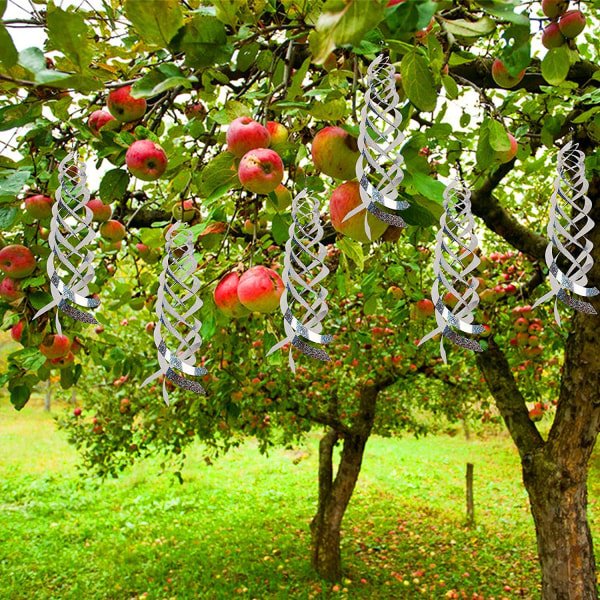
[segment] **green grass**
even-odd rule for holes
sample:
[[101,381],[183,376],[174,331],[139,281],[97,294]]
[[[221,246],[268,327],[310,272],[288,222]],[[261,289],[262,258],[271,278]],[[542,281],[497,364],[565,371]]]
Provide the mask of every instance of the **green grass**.
[[[259,454],[253,441],[207,467],[200,444],[190,452],[182,486],[156,461],[141,462],[119,479],[102,484],[78,476],[78,456],[56,430],[52,418],[35,405],[17,413],[1,401],[0,412],[0,597],[12,600],[106,600],[277,599],[342,598],[360,599],[459,598],[539,598],[534,532],[515,450],[506,437],[475,441],[447,437],[389,440],[374,438],[368,443],[363,470],[343,525],[343,554],[346,579],[338,591],[316,578],[309,565],[309,523],[316,504],[316,469],[318,436],[312,436],[307,445],[308,456],[294,465],[295,453],[279,449],[266,458]],[[464,474],[466,461],[475,462],[476,528],[464,526]],[[592,502],[592,524],[597,533],[599,526]],[[594,482],[591,499],[599,488]]]

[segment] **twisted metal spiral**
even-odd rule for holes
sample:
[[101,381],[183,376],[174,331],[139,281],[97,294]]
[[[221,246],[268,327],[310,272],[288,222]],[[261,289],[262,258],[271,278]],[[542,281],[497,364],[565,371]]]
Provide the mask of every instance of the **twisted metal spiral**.
[[[401,210],[408,208],[410,204],[403,200],[398,201],[398,185],[402,182],[404,175],[402,169],[403,158],[400,152],[400,146],[404,140],[404,136],[400,130],[402,116],[396,108],[400,100],[396,91],[395,70],[385,55],[379,55],[370,65],[367,72],[367,89],[365,93],[365,103],[361,110],[361,120],[359,128],[358,146],[360,154],[356,164],[356,173],[360,186],[361,204],[346,215],[344,221],[365,209],[381,221],[400,228],[406,227],[406,223],[400,216],[381,209],[378,204],[388,209]],[[365,229],[367,237],[371,241],[371,233],[365,210]]]
[[[56,190],[48,239],[51,251],[47,261],[47,272],[50,279],[50,289],[53,300],[35,314],[33,318],[37,318],[56,306],[62,311],[74,319],[89,324],[97,324],[97,320],[90,314],[74,307],[70,303],[89,308],[96,308],[100,303],[99,299],[88,296],[88,284],[96,277],[93,263],[95,254],[87,248],[97,235],[91,226],[93,214],[90,208],[86,206],[91,194],[86,184],[85,163],[72,151],[59,163],[59,188]],[[56,329],[58,333],[63,334],[57,311],[56,316]],[[63,275],[62,279],[59,270]]]
[[[441,332],[440,351],[442,359],[446,362],[446,354],[444,346],[444,337],[462,347],[476,351],[483,350],[477,341],[465,337],[454,331],[451,326],[470,334],[477,334],[486,331],[482,325],[472,324],[474,318],[473,311],[480,301],[476,289],[480,282],[474,277],[467,281],[467,275],[476,269],[481,260],[474,252],[479,242],[474,232],[474,219],[471,211],[470,190],[456,181],[451,181],[444,191],[444,212],[440,219],[440,228],[437,234],[434,264],[434,271],[436,278],[433,283],[431,296],[435,309],[435,315],[438,327],[420,340],[419,345]],[[439,283],[458,300],[452,311],[445,305],[439,293]],[[467,262],[467,266],[462,265],[465,258]]]
[[[198,266],[194,254],[194,235],[179,221],[166,232],[166,254],[162,262],[163,270],[159,278],[159,286],[157,294],[156,311],[158,322],[154,330],[154,339],[158,352],[159,370],[144,381],[142,387],[163,374],[163,396],[165,403],[169,404],[166,383],[167,379],[182,389],[201,394],[207,393],[203,387],[197,382],[184,377],[175,371],[194,376],[201,376],[207,373],[205,367],[195,367],[195,356],[202,344],[200,333],[201,323],[195,316],[204,304],[197,294],[201,285],[199,279],[193,275]],[[173,353],[163,338],[162,325],[180,343]],[[187,331],[184,336],[177,328]]]
[[[282,278],[285,285],[285,290],[280,299],[280,307],[284,317],[285,338],[269,350],[268,355],[290,342],[289,357],[289,366],[295,374],[295,365],[292,355],[292,345],[307,356],[323,361],[332,360],[326,352],[307,343],[302,338],[320,344],[330,343],[334,337],[330,335],[321,335],[322,325],[321,321],[327,315],[328,309],[325,299],[328,292],[321,283],[330,271],[324,263],[327,251],[326,247],[320,243],[323,236],[323,228],[320,223],[318,199],[308,198],[306,188],[292,200],[292,223],[289,229],[289,238],[286,243],[286,248]],[[298,310],[303,310],[304,314],[300,320],[293,315]],[[313,278],[313,273],[318,267],[318,272]]]
[[[557,176],[554,182],[554,190],[551,200],[549,221],[547,230],[550,241],[546,249],[545,259],[548,266],[551,290],[534,304],[534,308],[552,296],[556,296],[555,301],[554,313],[557,324],[561,325],[558,307],[558,300],[579,311],[590,314],[598,314],[591,304],[573,297],[567,291],[586,297],[597,296],[600,292],[596,287],[586,287],[588,280],[586,275],[593,265],[591,254],[593,243],[584,236],[594,228],[594,222],[589,216],[592,204],[587,192],[589,185],[585,173],[585,154],[577,149],[577,145],[570,142],[558,153],[557,166]],[[571,265],[565,274],[556,263],[560,256]],[[554,255],[553,248],[559,255]]]

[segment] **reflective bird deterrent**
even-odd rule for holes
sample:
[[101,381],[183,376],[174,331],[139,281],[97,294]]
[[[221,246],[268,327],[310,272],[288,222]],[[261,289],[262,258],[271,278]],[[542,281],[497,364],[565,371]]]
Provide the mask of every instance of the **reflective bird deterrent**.
[[[86,206],[91,194],[86,184],[85,163],[72,151],[59,163],[59,187],[56,191],[48,240],[51,251],[47,261],[47,272],[50,279],[50,290],[53,300],[35,314],[33,318],[37,318],[56,306],[66,314],[78,321],[90,324],[98,324],[93,315],[78,309],[73,304],[87,308],[96,308],[100,303],[99,299],[89,296],[88,284],[95,278],[94,260],[95,255],[88,247],[97,235],[91,226],[93,214],[90,208]],[[58,311],[56,317],[56,330],[60,335],[62,331]]]

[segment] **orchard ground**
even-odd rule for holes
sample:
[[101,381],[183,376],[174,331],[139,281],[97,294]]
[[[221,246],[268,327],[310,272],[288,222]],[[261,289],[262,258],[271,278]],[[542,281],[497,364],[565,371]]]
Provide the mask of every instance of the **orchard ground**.
[[[193,446],[185,466],[182,486],[157,459],[138,464],[119,479],[100,483],[77,473],[78,456],[57,430],[52,416],[43,412],[40,399],[33,400],[18,414],[4,397],[0,402],[0,583],[3,598],[37,600],[133,600],[356,598],[361,599],[455,598],[468,599],[539,598],[534,532],[525,491],[520,482],[518,457],[509,438],[491,428],[467,442],[463,435],[370,440],[355,495],[343,523],[342,547],[346,578],[339,588],[319,581],[309,567],[309,523],[315,509],[318,434],[311,436],[303,449],[273,451],[268,459],[260,455],[253,440],[207,466],[200,445]],[[600,454],[596,453],[590,473],[590,516],[593,535],[599,535]],[[466,528],[464,483],[466,461],[475,463],[476,527]],[[54,415],[70,410],[66,404],[55,404]]]

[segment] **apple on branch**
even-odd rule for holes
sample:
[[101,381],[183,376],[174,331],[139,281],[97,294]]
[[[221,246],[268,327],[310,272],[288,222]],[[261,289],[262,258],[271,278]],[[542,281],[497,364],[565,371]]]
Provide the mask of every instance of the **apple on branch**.
[[372,241],[367,238],[364,222],[366,209],[364,209],[344,222],[345,215],[361,204],[359,183],[355,181],[340,184],[334,191],[330,199],[329,208],[330,219],[335,230],[355,240],[364,243],[368,243],[381,237],[386,230],[388,225],[369,213],[367,215],[367,219],[370,229]]
[[274,311],[280,304],[280,298],[284,289],[284,285],[282,279],[274,270],[260,265],[251,268],[242,275],[239,281],[237,292],[240,301],[248,310],[264,313],[269,313]]
[[34,256],[29,249],[21,245],[9,245],[0,250],[0,271],[14,279],[22,279],[33,273],[36,267],[36,261]]
[[265,148],[259,148],[248,151],[241,159],[238,169],[238,177],[243,187],[249,191],[258,194],[267,194],[275,190],[280,184],[283,178],[283,163],[280,157],[274,150]]
[[158,144],[148,139],[134,141],[127,150],[125,159],[127,167],[133,176],[144,181],[154,181],[160,178],[166,170],[168,162],[166,154],[162,147]]
[[313,140],[311,152],[314,166],[326,175],[342,180],[350,180],[356,177],[355,167],[359,156],[358,146],[356,138],[339,127],[329,126],[318,132]]
[[91,209],[93,214],[92,221],[99,222],[105,222],[111,219],[112,213],[112,206],[104,204],[102,200],[98,198],[94,198],[87,201],[87,206]]
[[90,129],[95,136],[99,136],[99,131],[108,123],[112,121],[116,121],[115,117],[108,112],[101,110],[96,110],[90,114],[87,124]]
[[248,315],[250,311],[241,303],[238,297],[238,293],[239,277],[237,272],[231,272],[222,278],[217,285],[213,295],[216,306],[223,314],[231,318],[235,318]]
[[136,121],[142,118],[146,111],[146,100],[143,98],[136,99],[131,96],[131,86],[127,85],[110,92],[108,96],[107,105],[110,112],[116,119],[122,122],[129,122]]
[[270,135],[268,129],[256,121],[247,116],[239,117],[232,121],[227,130],[226,136],[227,150],[239,158],[243,156],[251,150],[259,148],[267,148],[270,143]]
[[33,218],[39,220],[49,220],[52,216],[52,208],[54,201],[51,197],[41,194],[38,194],[27,197],[24,202],[25,204],[25,211]]

